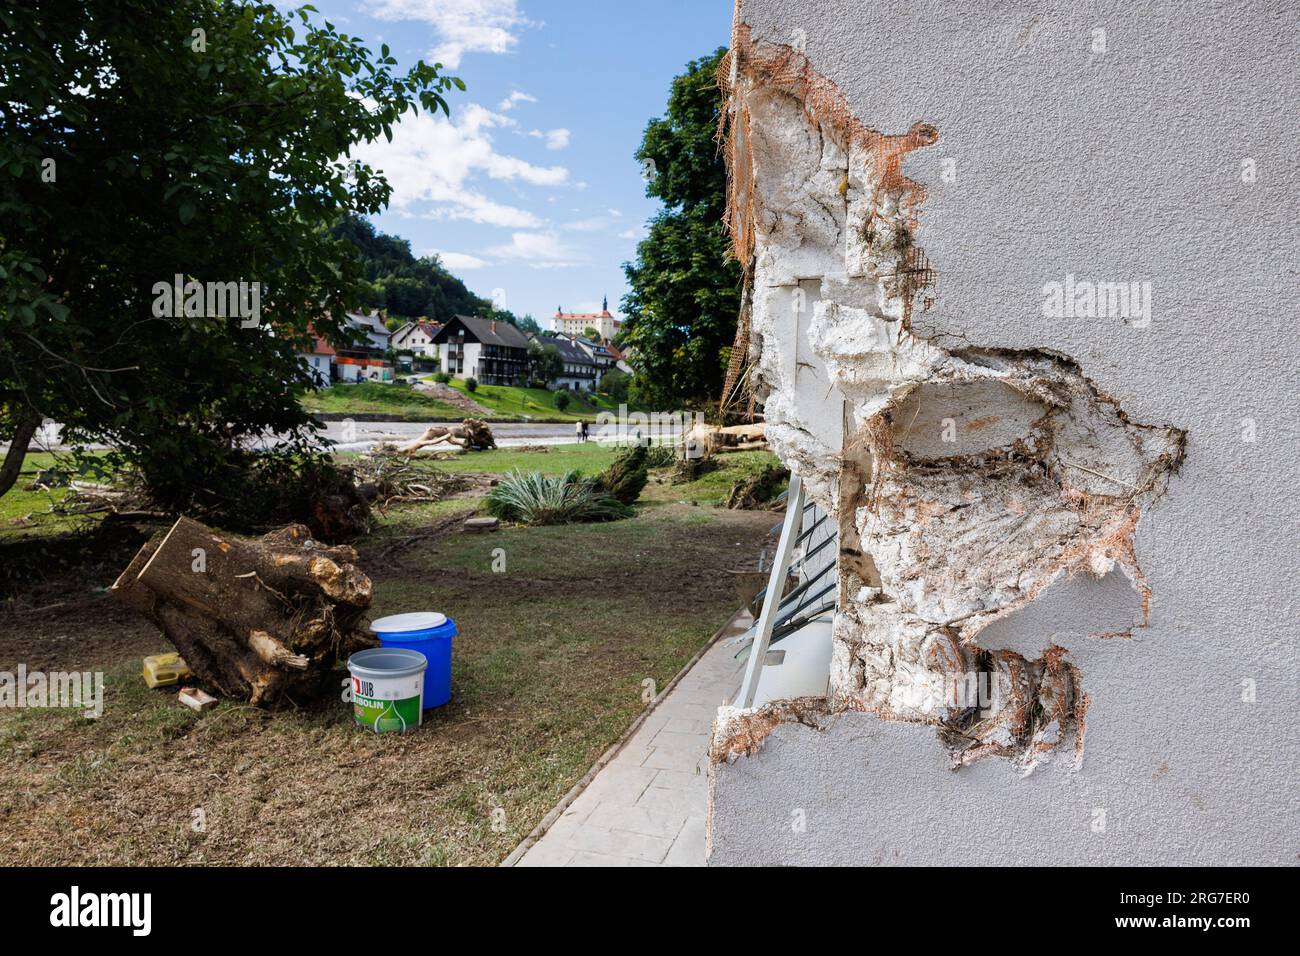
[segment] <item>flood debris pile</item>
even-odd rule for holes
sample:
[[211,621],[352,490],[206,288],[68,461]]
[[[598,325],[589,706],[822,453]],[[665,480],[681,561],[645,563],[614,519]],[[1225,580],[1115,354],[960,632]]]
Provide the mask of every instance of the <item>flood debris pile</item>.
[[423,452],[478,450],[488,450],[497,447],[490,427],[480,419],[468,418],[458,425],[431,425],[417,438],[405,443],[380,446],[381,450],[388,452],[399,452],[410,455]]
[[356,566],[357,552],[349,546],[325,546],[314,540],[307,526],[293,525],[255,539],[242,538],[218,532],[190,519],[181,517],[169,531],[146,542],[117,580],[110,592],[153,622],[182,656],[198,683],[228,698],[266,707],[299,703],[332,688],[331,669],[354,651],[375,645],[375,641],[357,626],[372,601],[372,581]]
[[381,512],[392,504],[440,501],[483,486],[483,475],[449,472],[424,459],[396,453],[371,452],[357,460],[353,467],[358,489],[361,495]]
[[[931,306],[938,277],[920,245],[924,187],[902,175],[904,157],[938,140],[939,130],[920,122],[903,134],[881,134],[858,119],[834,84],[815,71],[804,53],[789,46],[754,42],[742,23],[721,73],[729,98],[726,138],[731,187],[730,226],[753,296],[737,347],[750,350],[752,386],[764,404],[767,439],[780,458],[798,471],[812,500],[837,519],[839,530],[839,600],[827,707],[934,725],[956,768],[984,756],[1006,757],[1026,773],[1057,747],[1081,756],[1088,699],[1079,669],[1045,636],[1039,658],[980,647],[979,635],[989,624],[1036,599],[1049,585],[1067,575],[1124,572],[1140,595],[1145,619],[1151,592],[1133,549],[1134,531],[1182,461],[1185,435],[1179,428],[1135,422],[1068,357],[1050,350],[947,349],[912,332],[912,310]],[[807,349],[830,377],[814,399],[797,385]],[[974,678],[993,690],[974,702],[962,690]],[[826,402],[843,406],[829,429]],[[738,751],[722,740],[714,751],[731,755]]]

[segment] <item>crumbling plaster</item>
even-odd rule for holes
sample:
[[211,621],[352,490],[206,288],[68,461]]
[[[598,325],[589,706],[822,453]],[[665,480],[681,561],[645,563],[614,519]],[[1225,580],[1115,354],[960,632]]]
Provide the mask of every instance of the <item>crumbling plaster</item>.
[[[747,0],[741,41],[759,52],[730,77],[749,120],[741,155],[752,172],[753,351],[773,444],[841,525],[841,589],[831,693],[824,723],[727,713],[718,724],[712,844],[734,862],[762,851],[755,789],[787,794],[820,767],[816,788],[855,795],[832,815],[877,814],[891,788],[850,743],[888,738],[919,763],[913,777],[989,754],[1007,757],[1021,775],[1065,741],[1078,769],[1088,711],[1087,783],[1049,784],[1123,795],[1149,763],[1157,781],[1179,760],[1186,779],[1224,782],[1205,747],[1264,748],[1256,721],[1271,705],[1243,700],[1245,679],[1289,693],[1297,659],[1278,613],[1291,606],[1294,572],[1269,566],[1258,535],[1284,549],[1277,527],[1219,497],[1236,485],[1258,498],[1297,476],[1284,363],[1298,356],[1272,316],[1284,296],[1277,272],[1244,251],[1284,261],[1295,237],[1280,209],[1295,213],[1294,173],[1270,136],[1269,101],[1294,84],[1275,36],[1280,5],[1251,5],[1252,22],[1189,23],[1164,4],[1108,5],[1084,13],[1067,4],[999,5],[977,17],[939,3],[887,4],[866,18],[830,1],[789,5]],[[1070,274],[1101,281],[1152,281],[1152,316],[1044,319],[1044,285]],[[981,719],[948,705],[945,674],[1000,669],[1015,692]],[[791,78],[804,55],[857,121],[907,149],[892,151],[845,130],[845,117]],[[1236,180],[1246,143],[1291,191]],[[1018,801],[1018,775],[980,765],[980,787],[1002,778],[987,799]],[[936,810],[961,799],[973,767],[933,784]],[[1266,819],[1290,802],[1268,769],[1257,811]],[[1222,305],[1244,306],[1263,324],[1224,336]],[[1261,57],[1271,89],[1246,76],[1223,45]],[[1271,424],[1271,454],[1242,439],[1246,419]],[[1205,801],[1186,788],[1167,802],[1172,815]],[[1188,92],[1179,72],[1190,70],[1222,88]],[[1088,53],[1097,26],[1107,30],[1105,54]],[[1216,305],[1205,292],[1232,286],[1232,299]],[[766,755],[768,737],[802,742]],[[1214,586],[1236,584],[1231,612]],[[775,83],[769,69],[774,51],[786,51]],[[1186,834],[1171,858],[1194,857]],[[905,726],[862,733],[862,721]],[[1212,688],[1213,718],[1195,689]],[[1294,526],[1295,505],[1271,509]],[[1171,160],[1170,136],[1191,142]],[[1157,555],[1148,575],[1136,555]],[[1254,475],[1230,473],[1255,458]],[[1294,733],[1280,748],[1295,761]]]

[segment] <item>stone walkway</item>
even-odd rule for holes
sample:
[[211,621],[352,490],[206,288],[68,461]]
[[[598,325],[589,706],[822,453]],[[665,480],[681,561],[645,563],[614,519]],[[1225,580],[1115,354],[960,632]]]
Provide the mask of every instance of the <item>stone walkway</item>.
[[515,864],[527,866],[704,866],[707,795],[707,748],[716,709],[738,692],[745,664],[734,659],[737,648],[724,645],[747,628],[752,620],[747,613],[737,617],[648,717],[609,764],[605,765],[546,832]]

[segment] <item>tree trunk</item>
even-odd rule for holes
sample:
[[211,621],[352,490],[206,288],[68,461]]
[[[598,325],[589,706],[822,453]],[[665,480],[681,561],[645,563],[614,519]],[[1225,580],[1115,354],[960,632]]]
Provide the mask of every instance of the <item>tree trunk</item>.
[[153,620],[186,661],[198,680],[228,697],[267,707],[312,696],[326,688],[333,665],[355,650],[374,645],[374,641],[355,627],[372,600],[371,580],[354,565],[358,554],[348,546],[328,547],[315,543],[306,527],[297,524],[253,540],[224,535],[188,518],[180,518],[165,536],[158,536],[142,547],[111,589],[120,599]]
[[32,438],[41,422],[41,416],[29,411],[19,412],[14,433],[0,469],[0,497],[8,492],[15,483],[18,477]]

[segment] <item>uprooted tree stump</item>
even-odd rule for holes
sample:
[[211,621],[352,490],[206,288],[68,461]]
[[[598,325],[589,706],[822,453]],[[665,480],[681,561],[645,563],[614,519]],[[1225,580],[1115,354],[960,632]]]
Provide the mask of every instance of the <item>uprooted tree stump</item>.
[[676,462],[670,475],[670,483],[674,485],[694,482],[705,475],[716,471],[721,467],[718,459],[712,456],[705,457],[680,459]]
[[469,450],[488,450],[496,447],[494,436],[489,426],[483,420],[467,418],[459,425],[450,426],[434,425],[428,427],[422,435],[411,441],[395,446],[396,451],[411,454],[429,448],[436,449],[440,446],[453,445]]
[[349,546],[324,546],[313,541],[308,527],[296,524],[255,539],[234,538],[182,516],[168,532],[145,543],[112,587],[112,593],[155,623],[188,664],[198,681],[219,691],[223,696],[266,707],[316,696],[327,687],[334,664],[356,650],[376,645],[374,640],[355,626],[373,600],[371,580],[355,566],[357,552]]
[[731,488],[726,503],[727,509],[743,509],[748,510],[761,508],[779,493],[781,484],[789,478],[789,471],[783,467],[768,464],[758,474],[736,481]]

